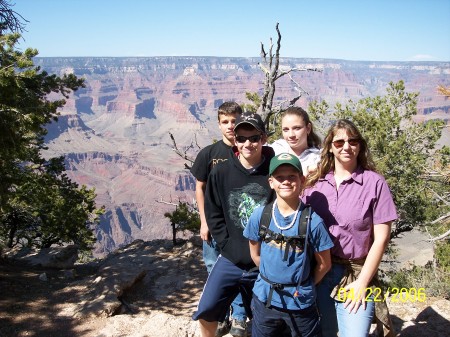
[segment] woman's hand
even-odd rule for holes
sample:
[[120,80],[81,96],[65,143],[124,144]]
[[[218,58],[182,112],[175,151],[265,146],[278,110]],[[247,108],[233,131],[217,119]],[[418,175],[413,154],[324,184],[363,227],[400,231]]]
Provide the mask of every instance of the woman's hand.
[[356,313],[361,305],[365,311],[366,305],[366,298],[367,284],[359,280],[357,280],[347,285],[344,289],[346,296],[346,300],[344,304],[344,308],[348,308],[350,314],[352,312]]
[[391,226],[391,222],[386,223],[378,224],[374,224],[374,241],[370,249],[363,267],[359,275],[357,280],[347,285],[344,289],[347,293],[347,296],[344,307],[349,309],[349,312],[353,312],[356,313],[362,304],[364,310],[366,307],[366,296],[367,288],[371,280],[377,271],[386,246],[389,241]]

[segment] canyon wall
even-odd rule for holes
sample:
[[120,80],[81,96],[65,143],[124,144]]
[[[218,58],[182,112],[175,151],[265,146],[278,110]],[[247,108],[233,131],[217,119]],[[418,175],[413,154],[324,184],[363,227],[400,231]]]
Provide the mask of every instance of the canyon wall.
[[[98,257],[135,239],[171,238],[171,227],[164,213],[173,210],[179,200],[193,202],[195,181],[184,166],[185,162],[173,150],[169,133],[173,134],[179,148],[193,159],[200,148],[220,138],[217,122],[217,107],[225,101],[233,100],[242,103],[249,103],[245,98],[245,92],[263,92],[263,74],[258,66],[259,58],[176,57],[129,58],[36,58],[34,63],[47,72],[60,75],[72,73],[85,79],[86,86],[71,95],[61,112],[58,122],[49,125],[46,140],[49,149],[44,156],[64,155],[69,176],[75,181],[96,189],[98,206],[105,205],[107,211],[95,231],[98,239],[94,252]],[[305,107],[313,100],[325,100],[332,106],[337,102],[355,101],[370,96],[384,95],[388,82],[404,80],[408,92],[420,92],[418,104],[419,119],[440,118],[449,121],[450,102],[436,91],[438,85],[450,86],[450,62],[381,62],[283,58],[280,63],[281,67],[318,68],[321,72],[304,71],[294,73],[293,78],[307,93],[296,104]],[[277,82],[276,103],[288,101],[297,94],[294,84],[286,76]]]

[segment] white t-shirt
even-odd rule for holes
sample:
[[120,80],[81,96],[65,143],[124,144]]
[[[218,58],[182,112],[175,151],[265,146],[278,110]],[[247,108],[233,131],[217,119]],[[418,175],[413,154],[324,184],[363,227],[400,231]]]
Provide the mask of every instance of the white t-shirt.
[[[305,177],[308,173],[308,169],[311,170],[316,167],[320,160],[320,154],[321,150],[317,148],[311,147],[302,152],[298,157],[302,166],[302,170]],[[269,145],[274,149],[276,155],[283,153],[289,153],[295,155],[294,151],[291,149],[287,141],[283,139],[279,139]]]

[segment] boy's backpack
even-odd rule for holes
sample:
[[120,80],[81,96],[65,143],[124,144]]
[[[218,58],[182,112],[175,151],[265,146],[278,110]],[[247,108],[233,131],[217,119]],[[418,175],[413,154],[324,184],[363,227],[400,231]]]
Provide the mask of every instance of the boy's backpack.
[[311,215],[311,205],[305,205],[301,213],[298,229],[298,236],[286,236],[280,233],[276,233],[270,230],[269,228],[272,217],[272,211],[274,200],[268,204],[265,205],[262,214],[259,225],[259,235],[264,241],[269,242],[273,240],[278,243],[286,243],[285,253],[283,259],[285,262],[287,259],[289,251],[289,247],[297,247],[303,250],[305,246],[305,240],[308,227],[309,220]]
[[[273,201],[266,205],[265,204],[259,224],[259,236],[266,242],[274,241],[278,243],[285,243],[285,251],[283,259],[285,261],[287,260],[290,247],[297,247],[304,250],[306,246],[306,254],[305,259],[309,260],[310,266],[310,272],[306,280],[308,280],[312,274],[316,264],[312,249],[309,248],[310,244],[307,243],[308,237],[307,233],[310,221],[312,209],[310,205],[304,205],[303,209],[301,212],[298,230],[298,235],[294,236],[284,236],[284,234],[272,232],[269,228],[272,217],[272,209],[274,201]],[[271,285],[271,287],[266,305],[268,308],[271,304],[272,294],[274,289],[282,289],[286,286],[297,286],[301,285],[303,278],[303,271],[306,263],[303,263],[300,274],[299,283],[297,284],[280,284],[272,282],[260,273],[260,277]],[[299,296],[298,292],[296,291],[294,296],[297,297]]]

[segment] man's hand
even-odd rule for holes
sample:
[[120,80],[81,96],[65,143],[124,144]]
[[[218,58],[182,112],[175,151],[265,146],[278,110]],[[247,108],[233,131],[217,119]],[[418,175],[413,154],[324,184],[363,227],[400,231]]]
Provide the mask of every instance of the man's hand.
[[206,222],[201,222],[200,232],[200,236],[203,241],[211,242],[211,236],[209,232],[208,226],[207,226]]

